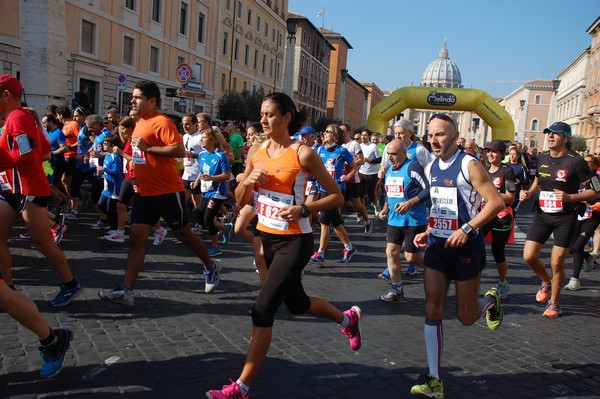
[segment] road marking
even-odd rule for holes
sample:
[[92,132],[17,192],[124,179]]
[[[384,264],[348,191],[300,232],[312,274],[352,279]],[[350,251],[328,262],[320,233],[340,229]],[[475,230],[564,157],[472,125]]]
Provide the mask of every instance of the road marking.
[[82,378],[83,380],[88,381],[94,378],[108,369],[108,367],[114,364],[120,360],[120,356],[113,356],[105,360],[99,365],[95,367],[84,375]]

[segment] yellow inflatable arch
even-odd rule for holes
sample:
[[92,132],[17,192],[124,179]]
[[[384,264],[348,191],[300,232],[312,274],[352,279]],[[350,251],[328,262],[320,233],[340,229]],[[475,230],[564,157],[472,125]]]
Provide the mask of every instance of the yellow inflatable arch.
[[492,129],[492,138],[513,141],[514,139],[514,126],[512,118],[490,95],[483,91],[475,89],[457,88],[443,88],[411,86],[396,90],[372,109],[367,118],[367,129],[385,134],[389,121],[407,108],[444,110],[467,111],[472,111],[478,114]]

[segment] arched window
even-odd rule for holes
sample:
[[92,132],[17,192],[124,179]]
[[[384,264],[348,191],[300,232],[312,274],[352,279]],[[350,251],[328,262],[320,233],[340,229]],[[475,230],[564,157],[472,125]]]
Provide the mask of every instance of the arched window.
[[531,124],[531,130],[534,131],[538,131],[539,129],[539,121],[536,119],[534,119]]

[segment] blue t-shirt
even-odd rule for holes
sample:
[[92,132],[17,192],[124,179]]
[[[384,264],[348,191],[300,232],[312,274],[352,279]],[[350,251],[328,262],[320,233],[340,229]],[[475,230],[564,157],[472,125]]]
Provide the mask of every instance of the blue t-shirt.
[[[386,170],[385,181],[385,187],[387,195],[389,208],[388,217],[388,225],[393,226],[402,227],[427,225],[428,216],[425,202],[429,197],[429,183],[424,174],[424,170],[418,162],[407,158],[399,168],[394,170],[391,166]],[[407,201],[415,197],[419,197],[420,203],[411,207],[407,213],[403,214],[399,213],[394,210],[396,205]]]
[[104,189],[101,194],[109,198],[118,199],[120,194],[121,186],[124,177],[123,172],[123,162],[120,156],[114,153],[108,153],[104,159],[103,165],[104,171]]
[[[49,132],[48,131],[49,140],[51,147],[52,152],[59,149],[60,145],[66,142],[65,136],[61,129],[57,128]],[[65,162],[64,154],[54,155],[52,153],[50,161],[52,165],[56,165],[61,164]]]
[[[224,153],[220,150],[216,149],[213,153],[204,150],[199,154],[198,161],[200,168],[200,174],[207,174],[213,176],[222,174],[230,171],[229,161]],[[214,181],[200,181],[202,194],[204,198],[227,199],[227,182],[225,181],[218,182]]]
[[83,161],[83,157],[89,150],[93,146],[93,142],[87,134],[86,136],[87,127],[83,126],[80,130],[77,139],[77,155],[82,157],[82,159],[78,159],[76,167],[81,170],[85,173],[90,169],[89,163]]
[[[345,190],[346,186],[346,182],[341,182],[340,179],[343,174],[346,163],[350,164],[354,161],[353,157],[347,149],[342,146],[337,146],[330,151],[323,146],[318,148],[318,154],[325,165],[327,171],[334,179],[341,190]],[[319,185],[322,192],[326,192],[321,185]]]

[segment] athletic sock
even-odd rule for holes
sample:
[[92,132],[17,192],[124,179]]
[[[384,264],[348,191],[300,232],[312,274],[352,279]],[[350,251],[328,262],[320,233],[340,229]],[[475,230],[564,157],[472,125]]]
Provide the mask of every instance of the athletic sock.
[[341,324],[339,325],[343,328],[349,327],[348,326],[350,322],[350,318],[345,312],[344,314],[344,318]]
[[424,332],[429,370],[429,374],[433,375],[436,379],[440,380],[440,366],[443,347],[443,331],[442,320],[425,320]]
[[352,243],[348,243],[348,244],[344,246],[345,249],[349,251],[353,249],[353,245]]
[[50,332],[48,337],[42,340],[40,340],[40,343],[42,347],[46,347],[50,346],[56,342],[57,338],[55,331],[51,328],[50,327]]
[[72,288],[76,287],[78,283],[76,283],[78,282],[74,279],[69,282],[64,283],[65,288]]
[[490,308],[494,307],[496,303],[494,297],[490,296],[487,296],[483,298],[478,298],[477,301],[478,307],[480,311],[480,317],[481,317],[486,314],[486,313]]
[[246,385],[239,379],[236,382],[238,385],[243,395],[243,396],[247,396],[249,391],[250,387]]

